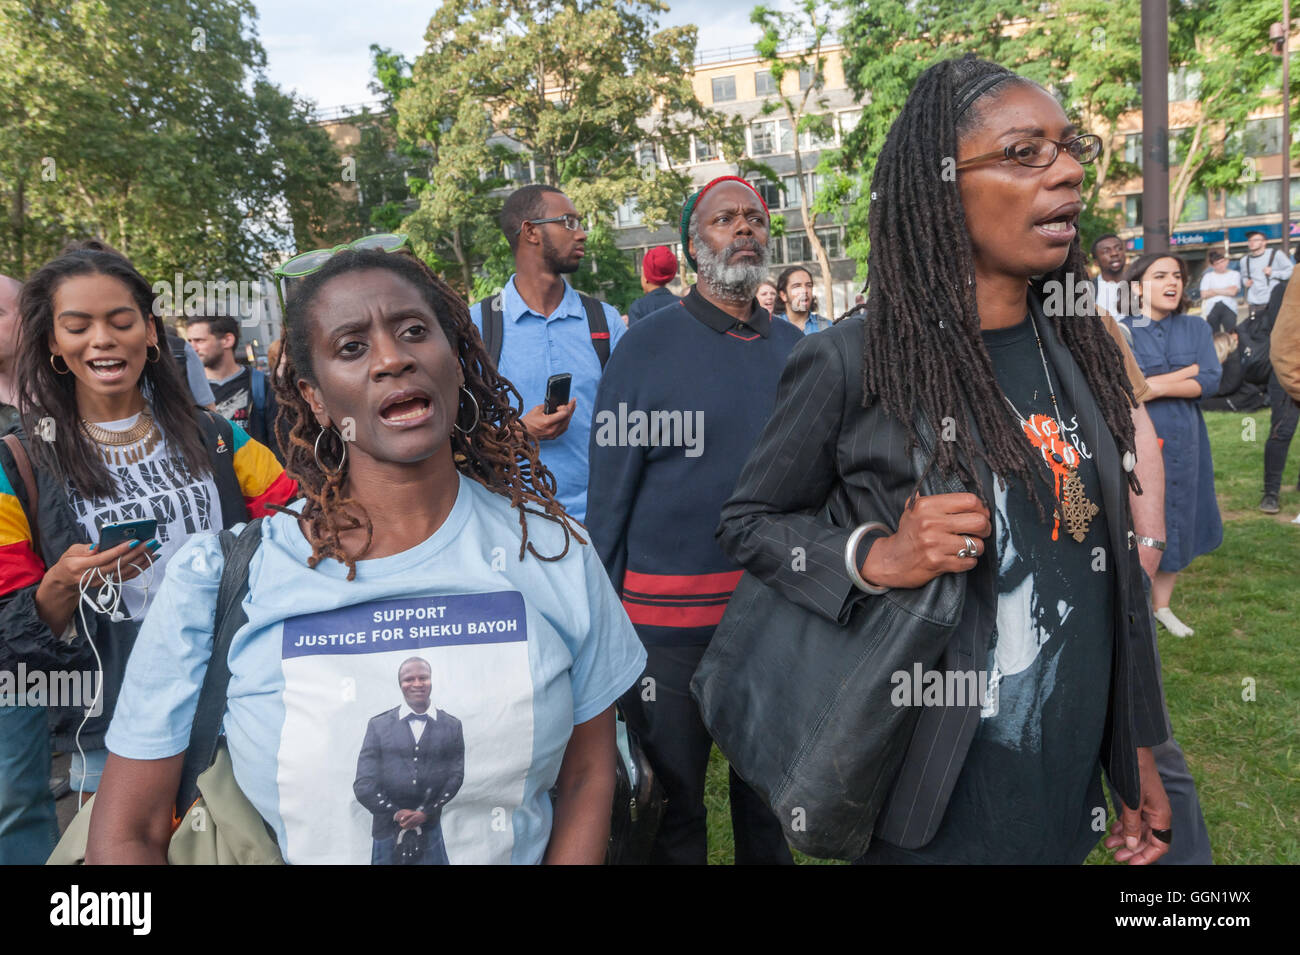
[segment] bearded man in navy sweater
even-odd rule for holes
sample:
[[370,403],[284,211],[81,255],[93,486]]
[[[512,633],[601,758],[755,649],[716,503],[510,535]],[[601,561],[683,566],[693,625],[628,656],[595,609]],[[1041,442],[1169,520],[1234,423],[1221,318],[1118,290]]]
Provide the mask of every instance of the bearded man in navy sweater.
[[[591,440],[587,522],[593,542],[649,655],[646,671],[620,703],[664,786],[668,802],[650,860],[658,864],[705,864],[707,851],[704,787],[711,743],[688,685],[743,571],[721,551],[714,536],[721,510],[774,407],[778,382],[788,354],[803,337],[795,326],[775,321],[753,298],[767,271],[770,216],[762,199],[745,179],[722,177],[707,184],[687,202],[681,218],[682,247],[699,280],[685,298],[636,322],[611,356],[596,396]],[[729,780],[736,864],[789,864],[793,861],[778,820],[758,795],[732,771]]]

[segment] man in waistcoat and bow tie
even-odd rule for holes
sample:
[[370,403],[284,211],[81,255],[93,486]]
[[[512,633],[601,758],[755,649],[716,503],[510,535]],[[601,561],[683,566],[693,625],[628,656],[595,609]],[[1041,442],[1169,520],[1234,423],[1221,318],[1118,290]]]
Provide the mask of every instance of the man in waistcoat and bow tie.
[[372,837],[374,841],[371,864],[384,865],[400,861],[415,861],[421,864],[449,864],[441,827],[442,808],[457,794],[464,780],[464,740],[461,721],[431,704],[431,665],[424,659],[412,656],[400,665],[397,677],[405,702],[370,719],[359,756],[354,791],[357,800],[373,814]]

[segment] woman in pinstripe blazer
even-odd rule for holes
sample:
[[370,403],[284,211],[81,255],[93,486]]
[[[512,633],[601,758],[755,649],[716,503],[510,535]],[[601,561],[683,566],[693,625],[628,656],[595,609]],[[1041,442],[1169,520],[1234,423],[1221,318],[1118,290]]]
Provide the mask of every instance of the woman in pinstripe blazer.
[[[964,614],[939,670],[981,673],[979,699],[955,701],[920,693],[900,704],[923,706],[866,859],[870,862],[1081,862],[1098,839],[1106,817],[1098,764],[1123,799],[1118,861],[1152,863],[1169,849],[1170,809],[1149,749],[1170,736],[1126,492],[1137,491],[1132,394],[1118,349],[1096,317],[1077,232],[1083,165],[1095,159],[1101,141],[1076,130],[1046,90],[1000,67],[969,56],[936,64],[922,75],[884,143],[872,182],[869,310],[797,345],[784,371],[776,408],[723,513],[719,537],[730,556],[801,607],[843,623],[856,602],[876,599],[883,589],[919,587],[944,572],[966,575]],[[911,460],[919,432],[938,437],[928,466],[961,482],[966,492],[920,497]]]

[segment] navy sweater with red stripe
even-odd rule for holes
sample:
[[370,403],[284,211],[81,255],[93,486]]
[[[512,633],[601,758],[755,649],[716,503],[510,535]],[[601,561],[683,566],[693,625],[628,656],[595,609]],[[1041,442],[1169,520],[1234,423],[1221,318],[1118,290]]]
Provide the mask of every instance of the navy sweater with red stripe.
[[591,433],[587,525],[594,544],[644,644],[696,645],[708,642],[742,573],[723,553],[714,536],[721,510],[774,407],[779,378],[789,353],[803,337],[793,325],[774,321],[756,303],[750,321],[741,323],[712,305],[693,288],[686,298],[635,323],[612,354],[598,389]]

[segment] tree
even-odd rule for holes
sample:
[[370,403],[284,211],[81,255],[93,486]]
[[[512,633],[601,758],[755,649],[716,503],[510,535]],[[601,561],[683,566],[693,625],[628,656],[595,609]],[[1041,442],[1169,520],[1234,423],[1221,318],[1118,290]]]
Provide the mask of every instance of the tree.
[[[663,144],[692,130],[716,140],[735,141],[734,124],[703,108],[694,94],[689,75],[694,59],[695,27],[676,27],[655,32],[656,16],[667,8],[661,0],[447,0],[432,17],[426,35],[427,47],[414,64],[410,83],[396,98],[399,135],[432,148],[436,159],[427,187],[420,192],[420,208],[408,221],[428,235],[456,235],[454,253],[468,277],[472,257],[466,248],[507,184],[531,180],[561,187],[585,215],[607,214],[624,201],[634,201],[648,222],[673,222],[691,183],[681,171],[643,162],[640,147]],[[601,284],[618,262],[591,257]]]
[[199,279],[264,272],[267,258],[312,228],[339,222],[343,209],[332,188],[341,179],[338,158],[324,131],[311,124],[308,104],[284,94],[264,80],[265,55],[256,37],[254,7],[246,0],[64,2],[60,0],[0,0],[0,192],[10,213],[0,266],[21,276],[70,238],[94,233],[131,257],[146,275],[170,275],[177,269]]
[[[798,13],[779,12],[761,5],[752,10],[751,21],[764,31],[755,49],[766,65],[777,91],[775,99],[767,102],[762,109],[765,116],[781,110],[792,131],[795,175],[799,188],[799,210],[807,240],[820,269],[823,283],[824,308],[834,315],[833,281],[828,254],[815,229],[822,217],[839,212],[848,183],[818,190],[815,200],[810,201],[801,143],[805,134],[826,143],[834,139],[831,114],[819,111],[829,108],[826,97],[813,98],[823,90],[826,59],[823,47],[831,32],[832,5],[824,0],[801,0]],[[835,151],[826,149],[820,157],[817,172],[825,180],[833,177],[837,159]],[[800,77],[800,92],[791,92],[784,81],[789,72]],[[810,73],[810,82],[801,82]]]

